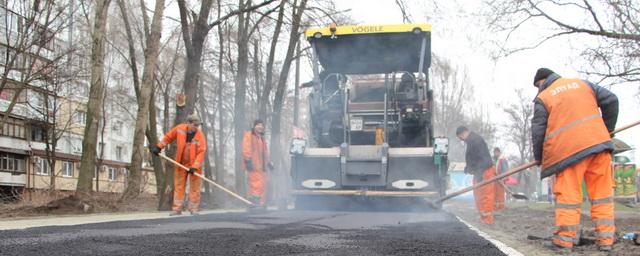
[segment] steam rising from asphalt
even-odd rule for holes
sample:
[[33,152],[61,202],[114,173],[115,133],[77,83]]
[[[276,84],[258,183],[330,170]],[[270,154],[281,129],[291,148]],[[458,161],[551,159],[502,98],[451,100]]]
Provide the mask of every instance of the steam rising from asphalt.
[[434,211],[436,210],[428,204],[427,199],[421,198],[395,197],[373,197],[351,196],[298,196],[295,203],[296,209],[303,210],[336,211],[374,212],[411,212],[416,213]]

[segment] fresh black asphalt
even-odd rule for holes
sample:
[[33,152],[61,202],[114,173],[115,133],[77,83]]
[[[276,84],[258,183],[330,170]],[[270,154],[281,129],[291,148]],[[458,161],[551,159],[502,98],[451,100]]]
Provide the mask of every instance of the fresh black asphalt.
[[398,212],[299,211],[272,211],[264,213],[231,213],[176,217],[163,219],[113,222],[67,226],[54,226],[0,231],[0,255],[106,255],[110,256],[121,255],[350,255],[504,255],[501,251],[448,213],[440,211],[414,213]]

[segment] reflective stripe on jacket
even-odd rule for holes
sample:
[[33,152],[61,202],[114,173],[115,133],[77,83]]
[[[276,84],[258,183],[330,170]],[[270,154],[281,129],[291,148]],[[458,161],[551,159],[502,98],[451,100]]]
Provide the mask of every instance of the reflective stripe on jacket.
[[542,165],[542,178],[552,175],[576,163],[590,155],[604,151],[609,151],[613,149],[608,131],[612,131],[615,127],[615,123],[617,119],[618,106],[617,97],[606,89],[578,79],[565,79],[553,74],[545,82],[541,87],[541,91],[535,101],[534,116],[532,120],[532,139],[534,151],[534,156]]
[[[177,145],[176,154],[174,158],[177,162],[181,163],[182,158],[186,145],[187,138],[188,124],[179,124],[166,134],[158,144],[158,147],[162,148],[176,140]],[[206,151],[206,140],[202,130],[198,128],[188,148],[190,157],[192,161],[187,167],[201,169],[204,162]]]

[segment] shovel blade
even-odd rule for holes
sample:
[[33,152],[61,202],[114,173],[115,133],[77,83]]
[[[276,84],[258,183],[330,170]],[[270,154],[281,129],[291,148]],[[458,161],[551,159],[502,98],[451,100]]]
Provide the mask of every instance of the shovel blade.
[[613,154],[616,154],[628,151],[632,149],[628,144],[619,139],[613,137],[612,142],[614,149]]
[[528,197],[524,195],[520,194],[512,194],[512,197],[516,199],[524,200],[528,200]]

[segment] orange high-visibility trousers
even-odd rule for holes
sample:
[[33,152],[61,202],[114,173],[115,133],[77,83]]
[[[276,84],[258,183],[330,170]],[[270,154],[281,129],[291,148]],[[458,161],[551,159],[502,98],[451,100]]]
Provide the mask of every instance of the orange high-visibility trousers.
[[603,152],[586,157],[580,162],[556,174],[556,180],[554,186],[554,194],[556,197],[556,207],[555,212],[557,229],[553,241],[556,245],[571,248],[575,242],[577,244],[579,238],[577,233],[580,229],[580,222],[581,206],[583,202],[582,189],[581,185],[584,180],[591,204],[591,217],[596,226],[597,245],[612,245],[614,241],[614,234],[615,230],[614,219],[613,188],[614,188],[611,163],[612,159],[609,152]]
[[506,186],[503,181],[497,181],[501,183],[494,183],[495,185],[495,199],[494,211],[498,211],[506,209],[505,208],[505,190],[504,186]]
[[[189,180],[189,186],[188,205],[187,207],[190,212],[199,212],[199,207],[201,195],[200,195],[202,179],[194,175],[190,175],[184,170],[180,168],[176,168],[174,171],[174,190],[172,211],[182,211],[182,206],[185,198],[185,194],[187,179],[187,175]],[[200,169],[198,169],[197,173],[202,175],[203,171]]]
[[254,170],[248,172],[249,197],[250,200],[263,206],[266,202],[266,198],[265,194],[266,190],[267,176],[265,172],[261,170]]
[[[174,190],[172,211],[181,211],[184,200],[187,180],[187,176],[189,176],[189,195],[188,210],[191,212],[199,212],[201,183],[201,178],[194,175],[189,175],[188,172],[181,168],[177,167],[174,171]],[[184,150],[180,162],[183,165],[188,167],[193,165],[196,159],[191,156],[190,150]],[[203,173],[202,169],[198,169],[197,171],[198,175]],[[186,148],[189,148],[190,144],[188,142]]]
[[[476,205],[480,215],[481,222],[488,224],[493,224],[494,220],[493,214],[495,203],[495,193],[496,189],[495,186],[498,185],[494,182],[473,190],[474,197]],[[495,175],[496,171],[494,166],[492,166],[483,172],[483,180],[492,179]],[[474,178],[474,186],[477,182]]]

